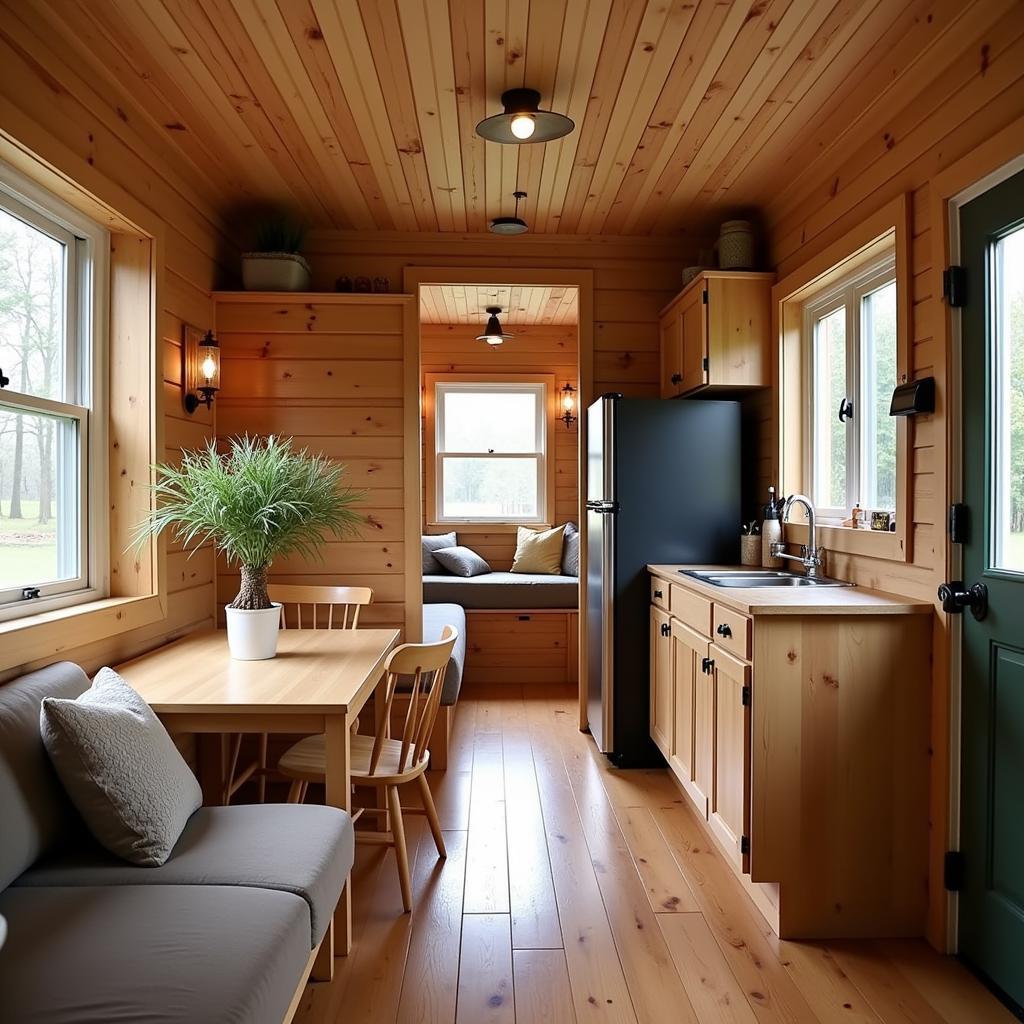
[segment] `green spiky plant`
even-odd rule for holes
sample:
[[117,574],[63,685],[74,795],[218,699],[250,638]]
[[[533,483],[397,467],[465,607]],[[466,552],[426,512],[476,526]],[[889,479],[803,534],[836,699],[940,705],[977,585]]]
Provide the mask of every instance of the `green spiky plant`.
[[302,223],[285,214],[277,214],[266,218],[258,223],[255,230],[255,253],[278,253],[301,254],[305,240],[306,228]]
[[356,532],[363,519],[354,509],[365,494],[340,485],[344,467],[331,463],[324,455],[293,449],[292,440],[269,436],[264,440],[246,437],[230,439],[227,452],[218,452],[214,440],[203,450],[183,453],[180,467],[161,463],[154,467],[158,481],[152,486],[157,498],[155,511],[135,529],[139,543],[171,527],[186,550],[192,551],[211,541],[230,564],[240,567],[240,590],[228,608],[258,610],[272,607],[267,591],[267,571],[275,558],[293,553],[315,559],[324,535],[345,536]]

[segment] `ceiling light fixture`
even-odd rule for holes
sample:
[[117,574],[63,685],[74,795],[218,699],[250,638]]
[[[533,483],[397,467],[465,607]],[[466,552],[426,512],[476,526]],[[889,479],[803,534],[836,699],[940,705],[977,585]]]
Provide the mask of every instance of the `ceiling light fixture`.
[[475,340],[484,341],[488,344],[494,346],[502,344],[504,340],[510,339],[515,336],[504,332],[497,315],[503,311],[501,306],[489,306],[485,308],[489,316],[484,332],[477,336]]
[[514,88],[503,93],[501,99],[504,111],[483,120],[477,124],[475,132],[486,140],[502,144],[519,144],[548,142],[563,137],[574,130],[575,124],[569,117],[552,111],[539,109],[540,93],[534,89],[524,88]]
[[489,222],[489,230],[493,233],[501,235],[518,235],[529,231],[526,221],[518,216],[519,201],[527,197],[527,193],[523,191],[517,191],[513,193],[515,200],[515,215],[510,217],[498,217]]

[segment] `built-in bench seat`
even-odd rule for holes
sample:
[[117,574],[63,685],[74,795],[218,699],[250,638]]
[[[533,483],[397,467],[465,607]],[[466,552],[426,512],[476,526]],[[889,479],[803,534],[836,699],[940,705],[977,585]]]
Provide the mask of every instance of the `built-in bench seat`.
[[468,610],[577,609],[579,601],[579,580],[574,576],[530,574],[505,572],[492,572],[467,578],[450,575],[423,575],[423,598],[425,604],[455,603]]

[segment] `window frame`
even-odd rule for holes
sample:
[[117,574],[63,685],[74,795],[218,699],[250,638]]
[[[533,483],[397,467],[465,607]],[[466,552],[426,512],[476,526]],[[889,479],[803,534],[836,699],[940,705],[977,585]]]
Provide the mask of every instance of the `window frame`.
[[[860,502],[865,512],[869,510],[860,497],[866,492],[867,468],[863,461],[864,422],[863,411],[868,405],[864,386],[865,350],[862,336],[864,301],[868,296],[890,284],[898,287],[895,251],[887,251],[882,256],[847,274],[830,286],[813,294],[804,302],[802,336],[806,394],[810,395],[810,414],[804,418],[803,454],[804,458],[803,473],[808,495],[816,502],[816,514],[822,522],[837,525],[848,518],[854,503]],[[845,310],[846,368],[847,394],[853,397],[855,415],[846,420],[846,507],[842,508],[817,505],[816,459],[817,449],[817,323],[839,309]],[[898,343],[897,338],[897,378],[900,377]]]
[[[0,208],[65,245],[65,336],[63,400],[54,400],[19,392],[11,384],[0,392],[0,405],[8,410],[72,420],[77,424],[76,467],[78,480],[77,527],[79,574],[74,578],[44,584],[30,579],[0,591],[0,624],[103,599],[109,594],[109,526],[106,449],[108,405],[105,369],[109,342],[108,311],[110,232],[47,190],[0,161]],[[23,599],[22,588],[39,586],[39,598]]]
[[[479,525],[496,532],[515,529],[521,526],[546,526],[552,523],[554,496],[554,428],[555,378],[549,374],[452,374],[425,374],[425,413],[426,525],[433,527]],[[494,453],[448,451],[443,446],[444,415],[442,393],[461,392],[534,392],[542,399],[537,405],[536,433],[541,446],[538,451]],[[445,516],[443,508],[444,461],[454,458],[534,458],[537,464],[537,517],[465,517]]]

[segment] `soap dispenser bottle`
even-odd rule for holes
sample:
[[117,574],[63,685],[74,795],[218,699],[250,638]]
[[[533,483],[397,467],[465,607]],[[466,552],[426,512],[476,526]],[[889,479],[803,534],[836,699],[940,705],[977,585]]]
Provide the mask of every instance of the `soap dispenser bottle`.
[[784,564],[782,559],[772,554],[771,549],[774,544],[782,541],[782,525],[774,486],[770,486],[769,491],[768,501],[763,510],[762,537],[762,566],[766,568],[779,568]]

